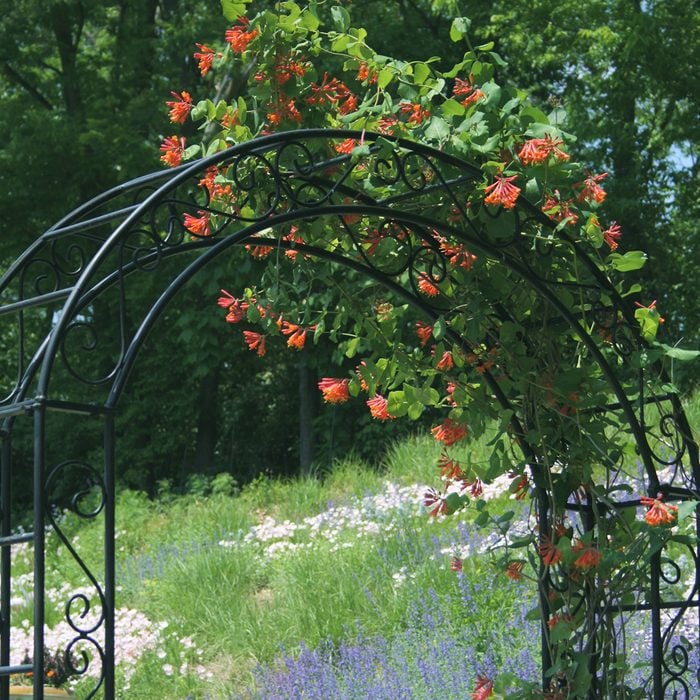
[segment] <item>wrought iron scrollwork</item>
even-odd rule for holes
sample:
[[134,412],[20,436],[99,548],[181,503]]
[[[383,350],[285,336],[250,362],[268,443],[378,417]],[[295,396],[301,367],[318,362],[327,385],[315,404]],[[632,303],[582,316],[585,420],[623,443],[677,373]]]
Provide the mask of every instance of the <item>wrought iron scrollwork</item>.
[[112,617],[113,611],[108,609],[104,589],[66,535],[61,526],[61,520],[66,509],[85,521],[99,517],[106,505],[107,493],[103,478],[92,466],[85,462],[70,459],[55,466],[48,475],[45,486],[45,498],[47,518],[53,530],[89,582],[97,599],[96,610],[90,597],[83,592],[78,592],[70,596],[65,605],[65,619],[75,635],[66,648],[65,653],[71,672],[76,675],[86,675],[96,660],[99,664],[99,674],[90,674],[96,677],[96,685],[87,697],[93,698],[104,681],[105,673],[104,663],[105,657],[103,646],[96,637],[96,633],[104,629],[108,614]]

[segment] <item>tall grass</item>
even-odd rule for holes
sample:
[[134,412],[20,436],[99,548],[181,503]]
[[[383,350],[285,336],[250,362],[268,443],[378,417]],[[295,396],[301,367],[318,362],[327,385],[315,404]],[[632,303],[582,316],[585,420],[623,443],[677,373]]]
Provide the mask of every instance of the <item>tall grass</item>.
[[[262,478],[238,491],[226,477],[197,487],[188,495],[173,495],[164,487],[155,502],[138,493],[123,490],[117,501],[118,648],[120,698],[166,699],[283,698],[464,698],[470,694],[476,674],[508,670],[538,680],[538,627],[527,619],[527,609],[534,607],[534,586],[524,581],[514,582],[490,569],[485,536],[473,525],[470,511],[445,519],[428,519],[421,503],[422,485],[435,484],[439,446],[430,438],[415,437],[390,447],[380,468],[371,468],[350,456],[311,476],[282,481]],[[66,599],[77,590],[90,591],[86,581],[55,536],[49,536],[47,585],[49,601],[47,623],[59,639]],[[27,547],[15,550],[13,575],[22,585],[13,590],[13,621],[24,644],[31,619],[31,551]],[[97,571],[103,547],[100,525],[65,516],[60,524],[73,544]],[[470,444],[460,457],[477,464],[488,462],[487,437]],[[74,684],[78,697],[84,697],[94,683],[83,680]],[[450,569],[450,559],[458,553],[465,562],[462,573]],[[687,405],[691,420],[697,421],[699,400]],[[495,510],[513,507],[505,495]]]

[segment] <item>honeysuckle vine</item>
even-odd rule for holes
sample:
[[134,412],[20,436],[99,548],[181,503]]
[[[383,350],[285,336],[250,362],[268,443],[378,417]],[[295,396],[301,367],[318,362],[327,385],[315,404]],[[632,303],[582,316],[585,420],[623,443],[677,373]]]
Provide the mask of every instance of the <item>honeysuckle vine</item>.
[[[640,395],[650,380],[639,377],[665,357],[689,360],[693,355],[655,340],[663,317],[637,284],[626,282],[623,274],[641,268],[646,257],[604,212],[606,173],[588,169],[571,158],[574,136],[564,130],[560,108],[546,115],[521,92],[494,79],[506,66],[490,44],[471,47],[466,17],[453,20],[450,36],[467,47],[462,60],[446,71],[437,58],[410,62],[379,55],[366,42],[366,30],[352,27],[346,7],[319,1],[305,5],[287,1],[247,18],[245,2],[221,1],[229,26],[215,46],[198,43],[193,54],[202,76],[201,96],[174,89],[166,103],[172,125],[195,122],[199,137],[165,136],[161,159],[169,167],[258,139],[262,146],[246,163],[225,161],[209,167],[200,182],[201,205],[184,214],[181,225],[194,240],[219,236],[233,223],[259,222],[286,209],[285,198],[319,207],[317,214],[265,229],[244,240],[244,254],[267,264],[255,288],[225,287],[218,301],[241,343],[262,358],[273,343],[299,351],[330,340],[340,370],[317,383],[326,403],[362,400],[377,421],[434,416],[433,435],[445,448],[435,471],[443,486],[424,495],[429,514],[436,517],[473,507],[477,523],[504,536],[496,553],[499,575],[515,581],[532,580],[539,589],[547,666],[543,680],[480,676],[472,697],[549,697],[641,697],[646,690],[626,687],[628,665],[612,613],[622,601],[643,604],[649,560],[670,542],[695,546],[684,525],[697,506],[691,499],[672,505],[673,492],[646,493],[636,473],[635,449],[646,436],[629,428],[632,409],[620,397]],[[513,540],[507,535],[513,512],[494,516],[481,496],[483,485],[508,474],[514,499],[534,498],[530,536]],[[300,128],[327,130],[328,138],[266,155],[264,137]],[[487,433],[493,449],[488,464],[455,457],[454,448]],[[670,469],[675,463],[668,429],[647,450],[647,464],[668,447]],[[285,157],[305,179],[302,188],[280,175]],[[428,146],[445,158],[445,171],[426,153],[412,153],[410,143]],[[634,488],[630,501],[647,513],[615,507],[616,497]],[[406,216],[387,214],[387,207],[404,202]],[[355,262],[348,268],[336,264],[341,254]],[[599,410],[619,401],[623,409]],[[648,473],[646,487],[659,487]]]

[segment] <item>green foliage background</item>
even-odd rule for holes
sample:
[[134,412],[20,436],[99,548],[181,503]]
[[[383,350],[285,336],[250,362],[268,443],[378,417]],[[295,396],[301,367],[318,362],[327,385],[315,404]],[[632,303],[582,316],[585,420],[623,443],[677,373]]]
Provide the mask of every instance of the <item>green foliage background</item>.
[[[462,49],[448,39],[453,16],[469,16],[474,42],[496,41],[496,49],[509,63],[497,80],[525,88],[546,111],[556,110],[565,129],[579,137],[569,148],[574,158],[590,164],[593,171],[608,170],[606,210],[623,228],[622,249],[644,249],[651,261],[639,274],[644,288],[666,318],[663,341],[682,339],[685,347],[698,347],[700,336],[700,299],[691,285],[700,251],[698,226],[700,95],[697,89],[700,60],[700,8],[679,0],[592,0],[585,4],[572,0],[384,0],[357,0],[342,3],[369,32],[368,42],[380,52],[409,60],[441,55],[449,66]],[[199,97],[236,95],[236,75],[220,85],[201,77],[192,55],[196,42],[217,45],[226,26],[218,3],[199,0],[2,0],[0,10],[0,132],[4,137],[0,157],[0,266],[5,267],[42,231],[78,203],[122,181],[160,168],[158,143],[171,133],[165,102],[171,90],[187,90]],[[385,438],[407,428],[368,425],[365,408],[319,406],[315,378],[334,372],[331,353],[318,347],[312,359],[286,352],[261,363],[222,322],[214,305],[219,285],[234,278],[240,288],[255,283],[257,271],[253,262],[245,269],[232,270],[224,263],[181,293],[150,340],[121,405],[119,461],[122,483],[154,493],[160,479],[183,487],[192,471],[209,475],[227,469],[243,482],[262,472],[289,474],[355,448],[366,459],[377,455]],[[63,439],[74,439],[76,452],[90,454],[97,436],[66,437],[66,426],[58,423],[49,428]],[[698,381],[698,368],[688,363],[676,380],[687,387]],[[299,454],[300,430],[315,434],[315,452]],[[31,452],[16,446],[15,464],[22,470],[31,460]],[[317,418],[299,420],[300,397]],[[3,356],[16,339],[1,337]],[[251,12],[274,2],[253,0]]]

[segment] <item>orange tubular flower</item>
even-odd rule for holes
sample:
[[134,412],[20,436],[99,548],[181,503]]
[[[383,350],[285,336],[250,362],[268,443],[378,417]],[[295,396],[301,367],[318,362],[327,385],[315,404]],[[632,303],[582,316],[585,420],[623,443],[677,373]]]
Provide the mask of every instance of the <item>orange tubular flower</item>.
[[653,527],[661,525],[671,525],[676,521],[678,508],[676,506],[662,503],[663,494],[658,494],[656,498],[644,497],[640,498],[640,504],[648,506],[648,510],[644,517],[647,524]]
[[181,164],[186,142],[184,137],[179,138],[175,135],[165,138],[160,148],[162,154],[160,160],[172,167],[176,167]]
[[194,58],[198,61],[198,66],[202,76],[205,76],[212,68],[214,58],[221,57],[221,54],[217,54],[214,50],[204,44],[196,43],[196,45],[201,51],[193,54]]
[[508,564],[505,571],[505,575],[509,578],[515,581],[518,581],[522,579],[522,573],[524,566],[524,562],[520,561],[515,561]]
[[246,343],[251,351],[256,351],[257,355],[260,357],[264,356],[266,351],[265,344],[265,336],[261,333],[250,331],[243,331],[244,339]]
[[433,297],[438,295],[440,291],[432,278],[426,272],[419,272],[417,284],[420,291],[427,296]]
[[456,97],[463,97],[461,103],[465,108],[470,106],[475,103],[485,95],[479,88],[475,88],[469,79],[465,80],[456,77],[453,91],[453,95]]
[[440,469],[440,475],[448,480],[452,480],[459,479],[463,476],[460,463],[456,460],[452,459],[445,453],[443,453],[438,460],[438,466]]
[[367,405],[370,409],[371,416],[376,419],[383,421],[396,418],[387,412],[387,408],[388,402],[386,398],[380,394],[376,394],[373,398],[366,401]]
[[444,371],[448,371],[452,369],[454,365],[454,363],[451,351],[445,351],[442,356],[440,360],[437,364],[437,369]]
[[440,242],[440,249],[443,254],[448,257],[451,266],[456,267],[461,267],[468,271],[472,268],[473,264],[476,260],[476,256],[467,250],[464,245],[460,243],[456,245],[449,245],[443,237]]
[[226,31],[225,38],[235,53],[242,54],[247,48],[251,41],[257,37],[259,33],[257,29],[247,32],[249,21],[248,17],[238,17],[239,24],[234,26]]
[[334,146],[336,152],[342,154],[350,154],[353,149],[357,146],[357,141],[354,139],[346,139],[341,143]]
[[363,62],[358,70],[357,79],[360,82],[368,81],[368,84],[372,84],[377,82],[378,76],[377,72],[373,70],[371,72],[366,62]]
[[500,175],[496,175],[496,181],[486,188],[485,193],[487,195],[484,199],[484,204],[496,206],[500,204],[506,209],[513,209],[517,199],[521,191],[521,189],[511,183],[519,177],[516,175],[508,177]]
[[541,543],[538,547],[538,552],[545,566],[551,566],[556,564],[561,561],[562,557],[561,550],[553,544],[550,538],[544,535],[541,539]]
[[608,173],[606,172],[597,175],[589,174],[585,180],[574,185],[575,188],[582,187],[581,191],[578,196],[578,200],[581,202],[585,201],[591,203],[595,202],[600,204],[606,199],[606,193],[602,187],[598,184],[607,177]]
[[179,93],[172,91],[171,95],[176,99],[171,101],[167,101],[166,104],[170,109],[169,116],[171,122],[176,123],[184,123],[186,120],[192,108],[192,97],[188,92],[184,91],[178,94]]
[[198,210],[199,218],[187,213],[184,216],[184,225],[187,230],[196,236],[203,237],[211,236],[210,213],[202,210]]
[[541,139],[531,139],[526,142],[518,153],[518,157],[523,165],[529,165],[538,164],[546,161],[550,155],[554,155],[557,160],[562,161],[568,160],[570,156],[566,153],[557,147],[563,144],[563,141],[559,139],[555,140],[548,135]]
[[417,126],[423,123],[426,119],[430,118],[430,111],[422,107],[419,103],[403,102],[400,106],[400,113],[408,115],[407,122]]
[[494,695],[493,688],[493,681],[482,675],[478,676],[474,691],[472,692],[471,699],[474,700],[485,700]]
[[431,509],[429,513],[429,517],[435,517],[439,515],[445,514],[449,511],[444,496],[432,488],[428,488],[424,494],[423,502],[424,506]]
[[280,330],[282,334],[288,336],[287,343],[288,347],[300,350],[304,347],[306,338],[307,330],[296,324],[293,324],[286,321],[282,321]]
[[559,190],[554,190],[554,196],[548,196],[542,207],[542,212],[546,214],[551,220],[559,222],[567,220],[567,225],[574,225],[578,220],[578,215],[571,211],[570,206],[574,202],[571,200],[561,200]]
[[574,561],[574,566],[580,569],[591,569],[597,567],[602,558],[601,552],[591,545],[586,545],[580,540],[572,546],[572,551],[580,551],[581,553],[579,557]]
[[433,427],[431,431],[437,441],[438,440],[448,447],[465,438],[468,433],[468,429],[466,425],[458,423],[448,417],[443,423],[437,426]]
[[427,324],[421,321],[416,321],[416,332],[422,346],[426,345],[432,334],[433,330],[433,326]]
[[323,378],[318,383],[318,388],[322,391],[324,400],[328,403],[345,403],[349,398],[349,392],[348,387],[349,383],[349,379]]
[[622,235],[621,227],[618,223],[614,222],[607,230],[603,231],[604,240],[608,245],[612,252],[616,250],[618,246],[618,242]]

